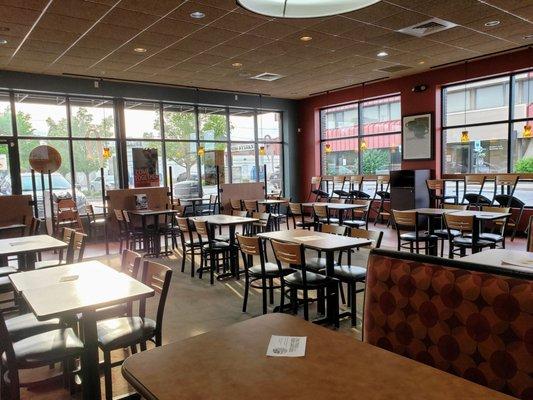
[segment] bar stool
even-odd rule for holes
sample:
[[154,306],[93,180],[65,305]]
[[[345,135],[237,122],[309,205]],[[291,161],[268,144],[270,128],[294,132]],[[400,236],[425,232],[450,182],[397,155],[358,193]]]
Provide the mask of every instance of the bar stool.
[[390,202],[390,193],[389,189],[390,183],[390,178],[387,174],[387,176],[378,176],[376,180],[376,185],[375,192],[374,196],[372,200],[372,205],[379,197],[379,204],[378,208],[372,208],[372,210],[376,212],[376,217],[374,223],[375,226],[380,218],[382,223],[385,215],[387,218],[387,227],[390,222],[390,212],[385,210],[385,202],[388,201]]
[[[473,205],[478,209],[483,205],[488,206],[492,205],[492,201],[482,194],[486,181],[486,175],[466,174],[464,180],[464,188],[463,199],[460,204],[468,204],[469,208]],[[475,188],[479,187],[479,189]]]
[[453,199],[453,204],[457,204],[457,196],[451,195],[446,195],[445,190],[445,181],[438,179],[431,180],[427,179],[426,184],[430,200],[430,204],[434,204],[436,208],[441,208],[444,203],[449,199]]
[[[519,175],[510,175],[506,174],[504,175],[496,175],[495,180],[495,192],[492,205],[498,205],[504,207],[510,207],[511,209],[518,209],[518,217],[514,218],[510,216],[507,222],[507,227],[512,227],[513,229],[511,237],[511,241],[514,241],[515,236],[523,215],[526,204],[521,200],[514,196],[514,193],[519,180]],[[497,188],[500,187],[500,194],[497,194]]]

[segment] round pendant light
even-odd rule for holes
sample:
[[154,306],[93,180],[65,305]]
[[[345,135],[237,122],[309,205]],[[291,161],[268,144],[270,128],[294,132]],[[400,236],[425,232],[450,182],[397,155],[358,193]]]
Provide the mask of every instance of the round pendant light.
[[237,0],[237,3],[249,11],[262,15],[279,18],[312,18],[330,16],[350,12],[376,3],[380,0]]

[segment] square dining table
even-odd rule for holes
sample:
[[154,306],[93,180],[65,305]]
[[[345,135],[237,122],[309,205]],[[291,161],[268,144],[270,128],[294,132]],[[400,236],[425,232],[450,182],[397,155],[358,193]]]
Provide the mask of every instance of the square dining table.
[[[154,210],[147,209],[143,210],[131,210],[127,213],[140,217],[143,234],[143,247],[146,252],[145,256],[150,256],[159,257],[161,252],[160,234],[159,227],[160,223],[159,218],[161,216],[165,216],[179,214],[180,211],[171,209]],[[154,245],[153,254],[148,251],[149,246],[150,236],[152,236],[152,240]],[[151,225],[146,221],[150,218],[152,218],[152,223]]]
[[84,345],[84,354],[82,360],[82,391],[84,400],[96,400],[101,398],[99,368],[97,325],[96,310],[108,306],[125,303],[153,296],[154,290],[137,280],[98,261],[90,261],[73,264],[12,274],[9,277],[16,291],[21,294],[27,304],[38,320],[45,320],[53,318],[72,319],[81,314],[81,328]]
[[339,220],[339,225],[342,225],[342,220],[343,222],[345,212],[354,210],[359,209],[363,209],[368,206],[364,204],[342,203],[322,202],[305,202],[307,203],[302,203],[302,207],[311,208],[315,205],[325,205],[328,210],[334,210],[338,212]]
[[67,248],[68,244],[49,235],[36,235],[32,236],[25,236],[13,238],[0,239],[0,257],[17,256],[24,261],[23,265],[18,267],[22,270],[32,270],[35,268],[36,254],[44,251],[59,250]]
[[[260,233],[256,235],[263,239],[300,244],[309,249],[320,251],[325,253],[326,257],[326,276],[334,277],[335,251],[342,251],[371,245],[372,241],[368,239],[357,238],[301,229],[295,229],[289,230]],[[326,320],[324,321],[337,324],[338,318],[338,305],[328,303],[328,310]],[[336,293],[338,294],[338,287]]]

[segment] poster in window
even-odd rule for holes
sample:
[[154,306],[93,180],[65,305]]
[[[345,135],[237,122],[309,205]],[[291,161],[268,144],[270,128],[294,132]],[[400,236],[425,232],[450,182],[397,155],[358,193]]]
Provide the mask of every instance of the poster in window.
[[160,186],[160,182],[158,170],[158,151],[154,148],[132,148],[132,154],[134,178],[134,188],[145,187],[155,187]]
[[433,159],[433,138],[432,113],[425,113],[427,114],[422,114],[407,116],[403,116],[402,121],[402,156],[403,160],[429,160]]

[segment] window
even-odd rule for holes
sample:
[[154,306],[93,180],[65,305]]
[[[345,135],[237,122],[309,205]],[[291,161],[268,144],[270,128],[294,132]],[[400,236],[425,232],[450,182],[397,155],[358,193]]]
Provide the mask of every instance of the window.
[[124,106],[124,112],[126,132],[126,138],[145,139],[156,139],[161,138],[159,103],[150,103],[127,101]]
[[219,172],[219,183],[230,183],[228,167],[228,157],[227,146],[225,142],[215,143],[217,142],[201,142],[200,144],[204,149],[204,155],[200,157],[201,159],[201,180],[203,192],[205,194],[216,194],[216,183],[217,185],[216,175],[217,167]]
[[67,120],[66,97],[47,95],[38,95],[17,93],[15,96],[15,107],[17,114],[17,128],[18,136],[68,137]]
[[10,101],[8,93],[0,93],[0,136],[12,136],[12,127],[11,108]]
[[[365,101],[348,105],[333,107],[321,110],[321,126],[322,174],[327,175],[382,174],[401,168],[401,124],[400,95]],[[333,128],[330,122],[331,115],[342,115],[343,124],[336,124]],[[362,110],[361,114],[362,125],[359,124],[359,110]]]
[[[533,172],[533,138],[524,137],[525,126],[532,123],[533,109],[533,96],[529,95],[533,73],[529,72],[476,81],[466,84],[466,97],[464,84],[452,85],[444,88],[442,92],[443,122],[443,173],[496,173],[519,172],[526,173]],[[520,183],[516,194],[521,193],[522,200],[527,200],[526,183]],[[513,96],[509,105],[509,87],[513,87]],[[468,134],[465,141],[462,132],[466,130]],[[526,204],[533,204],[533,198]],[[467,102],[465,107],[465,96]]]
[[255,114],[253,111],[241,110],[230,110],[230,139],[233,141],[255,141]]
[[199,107],[199,113],[200,139],[201,140],[223,141],[227,139],[227,132],[228,130],[226,109],[222,108]]
[[[166,139],[192,140],[196,140],[196,113],[194,107],[189,106],[169,105],[164,105],[163,108],[164,130]],[[154,117],[155,118],[159,117],[157,113]]]
[[97,138],[112,138],[115,136],[114,121],[114,110],[112,100],[88,99],[74,99],[70,98],[72,137]]

